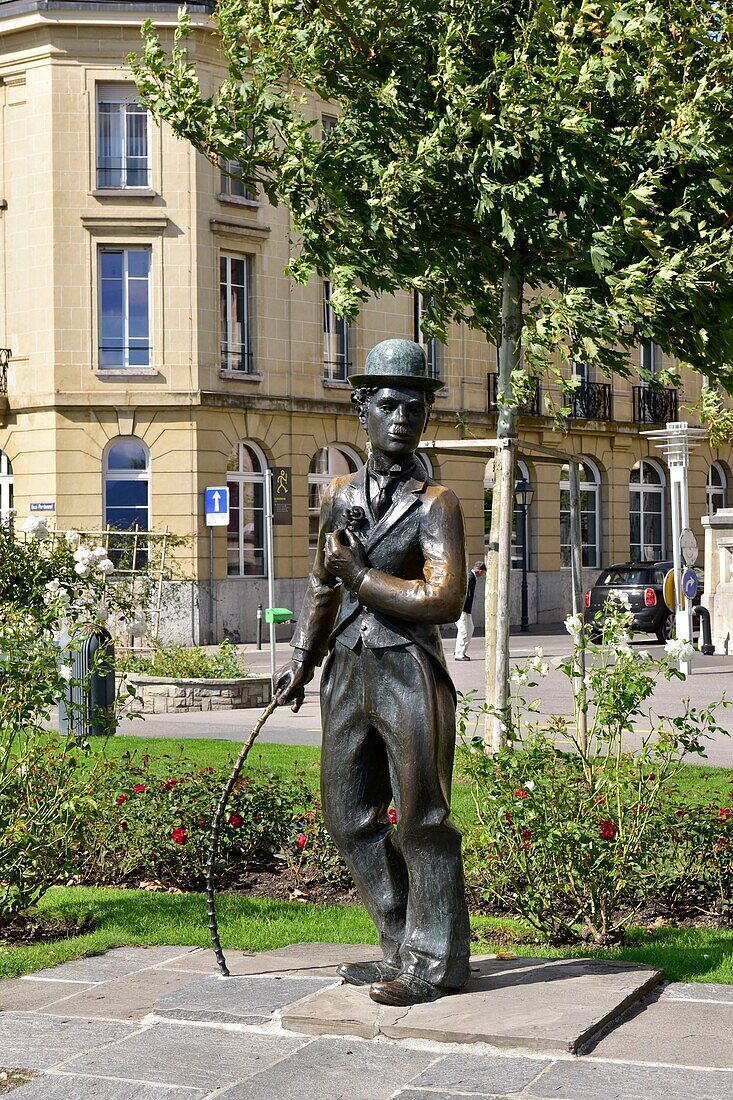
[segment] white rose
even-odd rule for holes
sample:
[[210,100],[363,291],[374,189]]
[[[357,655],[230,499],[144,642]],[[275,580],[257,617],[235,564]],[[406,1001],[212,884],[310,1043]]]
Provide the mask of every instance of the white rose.
[[23,530],[26,535],[39,541],[42,541],[50,537],[46,519],[40,516],[35,516],[31,515],[24,521]]
[[109,558],[105,557],[104,559],[98,561],[97,568],[100,572],[106,575],[113,573],[115,568],[113,562]]
[[107,551],[104,547],[100,546],[96,546],[91,550],[90,555],[90,559],[94,562],[98,562],[102,560],[107,558]]
[[75,550],[73,557],[74,561],[86,564],[90,559],[90,551],[83,547],[80,547]]
[[535,657],[540,658],[540,659],[544,657],[544,651],[542,646],[536,646],[534,652]]
[[72,669],[70,665],[65,664],[61,664],[59,667],[59,674],[66,682],[70,681],[72,674]]
[[75,548],[79,546],[80,542],[80,536],[77,531],[72,529],[66,532],[65,536],[65,540],[70,547]]
[[74,570],[77,574],[82,577],[86,576],[88,572],[88,566],[80,561],[75,564]]

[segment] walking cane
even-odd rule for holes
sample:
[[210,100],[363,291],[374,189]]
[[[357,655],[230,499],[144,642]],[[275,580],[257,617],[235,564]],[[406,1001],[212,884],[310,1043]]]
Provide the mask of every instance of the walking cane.
[[221,945],[218,931],[215,907],[214,871],[218,850],[219,834],[228,799],[239,777],[241,770],[252,747],[263,726],[278,705],[277,699],[274,695],[272,700],[263,711],[243,746],[223,790],[213,819],[206,874],[206,892],[208,923],[215,955],[222,976],[229,978],[230,974]]

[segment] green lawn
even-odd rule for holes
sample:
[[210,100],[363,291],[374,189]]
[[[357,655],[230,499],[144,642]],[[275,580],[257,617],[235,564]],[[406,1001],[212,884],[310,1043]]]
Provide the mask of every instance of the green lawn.
[[[45,916],[69,920],[92,919],[95,931],[78,937],[28,947],[0,948],[0,978],[14,977],[82,956],[98,954],[116,945],[183,945],[210,946],[204,897],[200,894],[174,895],[135,890],[80,888],[54,888],[48,892],[38,908]],[[623,959],[663,968],[670,980],[733,983],[733,930],[715,932],[661,927],[653,936],[641,929],[631,931],[631,946],[620,950],[600,951],[540,947],[530,942],[530,931],[519,922],[477,917],[472,922],[475,938],[473,953],[490,953],[512,939],[512,949],[522,956],[563,957],[591,957]],[[304,904],[222,895],[217,906],[220,934],[224,949],[266,950],[297,942],[376,943],[375,928],[364,910],[358,907]]]

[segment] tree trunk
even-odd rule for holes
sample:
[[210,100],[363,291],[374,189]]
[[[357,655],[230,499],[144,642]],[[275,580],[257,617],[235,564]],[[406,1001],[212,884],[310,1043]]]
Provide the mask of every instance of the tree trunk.
[[519,366],[522,313],[522,276],[508,265],[504,272],[502,296],[502,336],[499,354],[499,372],[497,390],[498,414],[497,437],[505,443],[495,456],[491,530],[487,565],[486,600],[486,698],[493,711],[487,718],[485,735],[487,753],[494,753],[505,743],[508,712],[510,594],[511,564],[511,538],[514,497],[514,473],[517,413],[512,386],[512,372]]

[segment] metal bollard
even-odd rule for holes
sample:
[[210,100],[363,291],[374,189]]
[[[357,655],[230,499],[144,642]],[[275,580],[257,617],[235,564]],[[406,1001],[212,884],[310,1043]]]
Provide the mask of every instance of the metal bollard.
[[[111,634],[105,628],[88,625],[84,628],[87,635],[79,649],[75,649],[71,655],[71,682],[67,684],[65,693],[59,702],[59,731],[79,736],[102,735],[114,731],[115,674],[114,667],[114,645]],[[94,668],[102,664],[102,669]]]
[[259,603],[257,609],[257,649],[262,650],[263,622],[263,607],[262,603]]
[[692,611],[693,617],[699,617],[703,643],[699,647],[700,652],[706,655],[714,655],[715,651],[715,647],[712,643],[711,624],[709,611],[705,608],[700,606],[693,606]]

